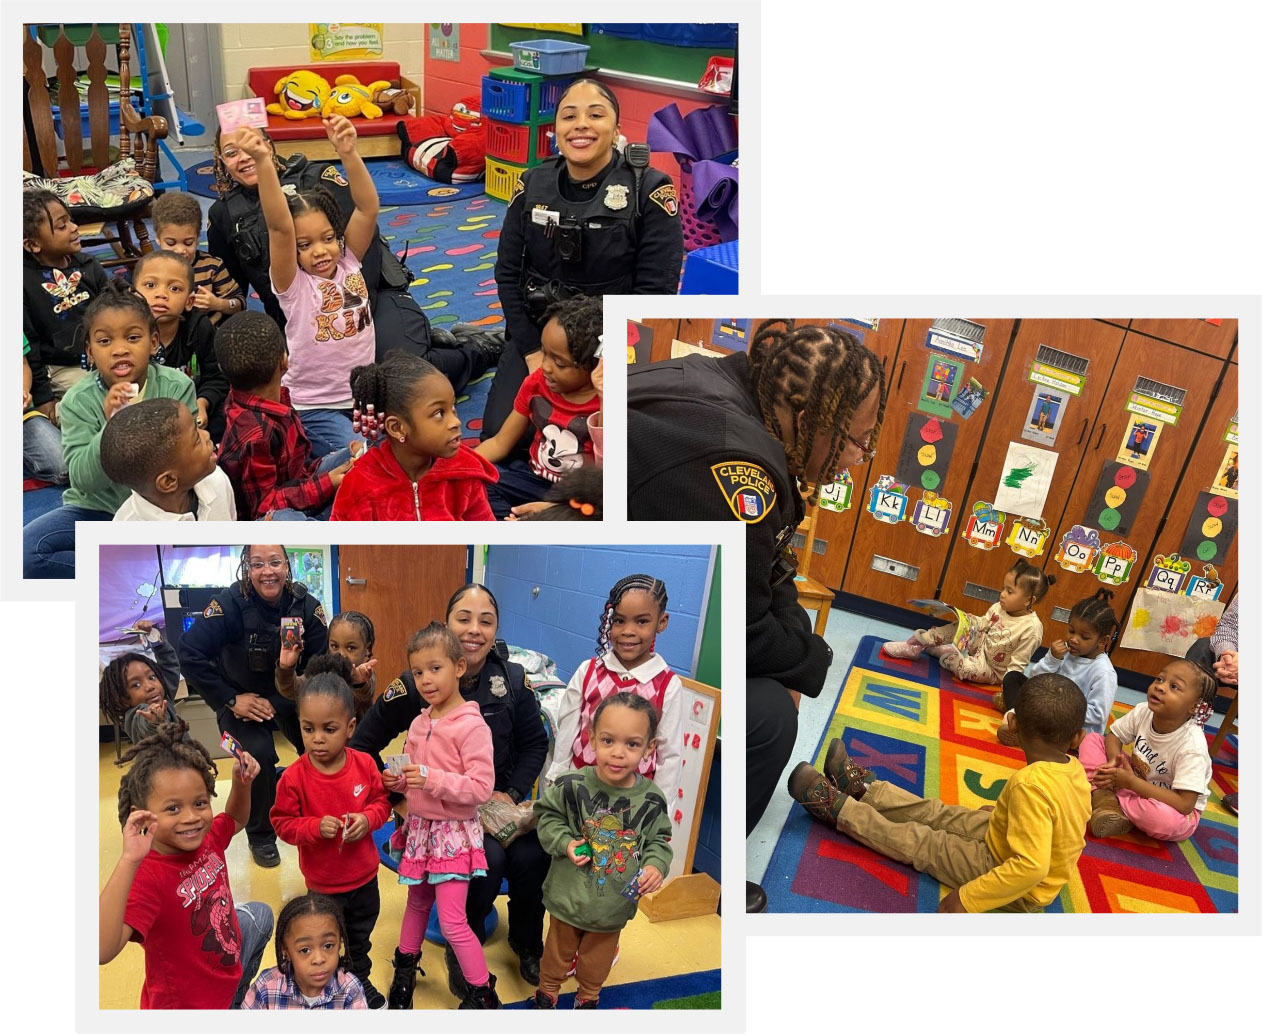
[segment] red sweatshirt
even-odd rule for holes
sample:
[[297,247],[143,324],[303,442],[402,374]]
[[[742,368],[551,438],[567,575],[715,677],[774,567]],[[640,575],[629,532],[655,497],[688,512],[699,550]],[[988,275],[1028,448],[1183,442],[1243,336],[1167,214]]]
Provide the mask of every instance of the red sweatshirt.
[[305,754],[286,768],[277,786],[275,803],[270,813],[271,821],[279,838],[298,847],[299,867],[310,890],[325,893],[342,893],[362,886],[375,877],[378,867],[378,853],[370,834],[353,843],[344,843],[339,836],[327,840],[320,835],[320,821],[326,814],[340,818],[346,813],[364,813],[368,818],[370,831],[382,827],[391,813],[380,772],[370,755],[347,747],[345,763],[340,771],[331,775],[318,772]]
[[498,474],[493,464],[463,444],[451,459],[437,458],[427,472],[417,481],[412,481],[401,468],[387,442],[367,450],[352,466],[339,487],[330,516],[330,520],[495,520],[486,497],[485,485],[498,481]]

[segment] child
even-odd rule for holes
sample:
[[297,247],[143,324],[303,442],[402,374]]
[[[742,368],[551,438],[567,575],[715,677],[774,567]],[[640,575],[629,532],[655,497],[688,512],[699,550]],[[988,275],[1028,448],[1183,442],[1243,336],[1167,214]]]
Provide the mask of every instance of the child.
[[348,967],[361,984],[370,1009],[384,1008],[387,999],[369,982],[371,937],[380,909],[377,850],[369,833],[384,824],[391,813],[376,763],[371,756],[346,747],[355,727],[354,702],[349,685],[340,676],[326,672],[309,677],[298,695],[298,715],[305,753],[281,775],[270,817],[279,839],[298,846],[298,863],[309,889],[329,896],[339,905],[345,918]]
[[342,478],[350,468],[351,450],[345,449],[316,460],[281,379],[289,365],[284,339],[274,321],[262,313],[244,312],[228,321],[216,337],[217,358],[230,386],[225,412],[226,428],[219,449],[219,462],[235,488],[238,517],[248,520],[279,516],[289,519],[326,511]]
[[125,284],[112,279],[85,310],[86,352],[90,373],[67,392],[60,405],[64,452],[71,481],[60,508],[41,516],[23,528],[25,577],[74,577],[74,521],[79,520],[110,520],[131,492],[126,486],[115,483],[103,471],[100,454],[100,435],[107,421],[126,405],[141,399],[174,398],[193,413],[197,412],[192,381],[178,370],[149,364],[158,344],[157,326],[145,301]]
[[406,825],[396,830],[390,841],[393,849],[402,849],[398,880],[409,887],[399,944],[394,955],[395,975],[388,997],[390,1009],[411,1009],[424,931],[436,900],[441,930],[456,956],[469,987],[460,1009],[499,1009],[495,976],[489,973],[481,944],[465,918],[469,879],[487,874],[482,831],[477,808],[491,798],[494,782],[493,749],[490,731],[476,703],[462,699],[458,684],[467,666],[459,640],[442,622],[434,621],[416,634],[408,645],[408,661],[420,694],[428,705],[412,723],[403,748],[411,763],[403,766],[401,775],[383,772],[386,789],[406,793],[408,808]]
[[596,762],[596,744],[593,723],[594,714],[603,701],[618,692],[630,692],[650,702],[660,730],[654,747],[646,751],[637,771],[660,786],[669,801],[674,801],[681,779],[680,731],[682,726],[682,688],[678,677],[654,650],[655,640],[668,626],[667,593],[664,582],[645,574],[633,574],[618,581],[610,591],[599,623],[596,658],[583,661],[573,675],[558,706],[556,757],[545,778],[550,784],[568,770],[588,767]]
[[[1079,750],[1079,759],[1092,785],[1090,830],[1097,837],[1121,836],[1135,827],[1157,840],[1180,841],[1192,837],[1207,802],[1212,769],[1204,731],[1218,686],[1213,675],[1188,660],[1171,660],[1151,683],[1145,700],[1115,722],[1105,736],[1089,733]],[[1129,759],[1121,750],[1124,744],[1135,743]]]
[[178,255],[191,265],[193,272],[193,309],[206,315],[212,325],[217,327],[225,317],[244,311],[246,304],[244,293],[228,271],[222,259],[201,250],[198,245],[203,223],[202,209],[193,195],[168,191],[153,202],[152,218],[156,243],[164,251]]
[[[30,362],[37,390],[33,398],[34,406],[43,410],[84,376],[79,335],[81,319],[89,302],[98,295],[111,279],[97,259],[82,255],[79,231],[64,203],[49,191],[34,191],[23,193],[23,331],[31,346]],[[54,411],[46,411],[46,415],[55,419]]]
[[114,515],[114,521],[158,520],[170,521],[236,520],[236,511],[232,486],[218,465],[209,432],[198,428],[190,411],[174,399],[154,398],[126,406],[107,422],[100,436],[101,467],[109,479],[133,490]]
[[666,795],[653,781],[640,774],[640,765],[656,744],[657,714],[650,703],[634,693],[618,692],[601,703],[594,716],[595,765],[562,775],[535,803],[539,842],[553,858],[542,892],[551,918],[534,1001],[536,1008],[552,1009],[573,960],[578,986],[574,1008],[595,1008],[617,951],[620,930],[635,916],[638,896],[659,890],[672,861],[671,828]]
[[1026,677],[1046,672],[1056,672],[1070,678],[1080,689],[1088,701],[1084,731],[1104,734],[1117,692],[1117,676],[1107,652],[1119,628],[1119,621],[1109,605],[1113,592],[1101,588],[1094,596],[1082,599],[1070,610],[1066,637],[1052,643],[1047,654],[1040,660],[1029,665],[1025,672],[1008,672],[1003,679],[1003,689],[991,699],[996,708],[1007,713],[997,732],[998,742],[1008,746],[1019,746],[1018,738],[1007,722],[1007,715],[1011,715]]
[[355,611],[339,613],[328,626],[328,653],[311,658],[304,675],[294,675],[301,652],[301,645],[288,648],[282,645],[276,678],[277,692],[289,699],[296,700],[306,680],[322,671],[333,671],[350,684],[354,696],[355,718],[360,721],[376,699],[375,669],[378,660],[371,655],[376,635],[371,621],[365,614]]
[[349,473],[334,502],[331,520],[490,520],[494,518],[487,500],[487,489],[498,477],[491,463],[460,442],[461,427],[450,382],[429,362],[398,350],[390,352],[382,362],[354,368],[351,374],[357,427],[373,440],[384,430],[387,440],[382,447],[370,449]]
[[188,725],[167,723],[123,756],[134,764],[120,781],[118,813],[124,839],[121,857],[100,895],[99,958],[101,966],[115,958],[132,939],[140,943],[145,953],[145,977],[140,1004],[141,1009],[220,1009],[238,1007],[258,967],[272,929],[272,909],[259,901],[234,907],[224,855],[231,840],[250,818],[250,785],[259,773],[258,762],[247,753],[232,765],[232,787],[222,815],[213,816],[210,799],[215,793],[216,767],[203,745],[181,742]]
[[[69,480],[63,454],[60,430],[51,419],[56,407],[48,381],[47,370],[41,366],[39,383],[29,361],[31,347],[24,334],[23,339],[23,481],[31,480],[51,484],[65,485]],[[37,396],[45,400],[39,406],[35,401]]]
[[258,196],[268,229],[271,285],[283,311],[291,364],[285,380],[317,457],[338,449],[351,433],[349,374],[354,367],[374,361],[375,333],[361,261],[369,248],[376,247],[378,199],[374,183],[355,147],[357,132],[346,117],[336,115],[324,120],[325,129],[344,166],[355,208],[344,228],[338,203],[323,187],[287,195],[282,191],[269,142],[254,129],[240,129],[237,146],[254,160],[258,173]]
[[1067,753],[1082,742],[1086,700],[1072,681],[1058,674],[1039,674],[1026,683],[1016,704],[1015,723],[1027,764],[1009,777],[993,808],[973,809],[922,799],[893,784],[878,780],[848,757],[840,739],[831,740],[821,774],[805,761],[795,767],[788,780],[788,792],[815,818],[889,858],[910,865],[954,889],[940,901],[938,912],[1040,911],[1056,898],[1072,874],[1085,844],[1085,826],[1091,810],[1091,791],[1080,765]]
[[961,680],[987,684],[1001,683],[1006,672],[1023,670],[1042,640],[1042,623],[1032,609],[1054,583],[1056,578],[1020,558],[1006,574],[1000,597],[981,617],[969,615],[969,634],[963,645],[963,652],[952,644],[957,631],[956,623],[929,630],[917,630],[904,642],[886,642],[883,649],[889,656],[902,659],[916,659],[925,650],[938,658],[941,665]]
[[570,521],[603,520],[603,470],[597,466],[584,466],[569,472],[549,490],[542,503],[524,504],[514,508],[507,520],[527,520]]
[[[595,461],[587,418],[600,409],[601,397],[592,382],[603,325],[603,307],[600,299],[581,296],[549,307],[542,335],[542,362],[540,368],[525,378],[513,403],[513,409],[495,435],[480,444],[476,451],[499,467],[499,482],[487,490],[496,519],[506,519],[515,505],[542,500],[552,485],[566,472]],[[508,457],[533,424],[534,432],[528,461]]]
[[343,914],[336,901],[326,895],[310,892],[290,900],[283,908],[276,922],[275,951],[278,964],[260,974],[245,995],[241,1009],[366,1009],[368,1005],[361,982],[349,971],[350,962],[346,954],[348,939]]
[[[160,725],[179,722],[173,701],[181,678],[176,650],[164,640],[152,621],[142,619],[135,622],[135,626],[152,646],[153,657],[132,650],[117,657],[107,664],[101,674],[99,688],[101,710],[112,720],[119,724],[130,742],[136,744],[153,734]],[[192,739],[185,733],[185,743]]]
[[197,395],[197,427],[208,429],[215,440],[223,435],[223,402],[228,389],[226,381],[219,369],[214,350],[215,328],[203,314],[193,311],[193,271],[187,260],[172,252],[154,251],[141,256],[133,269],[132,284],[149,305],[158,324],[160,341],[155,360],[162,365],[177,368],[193,379]]

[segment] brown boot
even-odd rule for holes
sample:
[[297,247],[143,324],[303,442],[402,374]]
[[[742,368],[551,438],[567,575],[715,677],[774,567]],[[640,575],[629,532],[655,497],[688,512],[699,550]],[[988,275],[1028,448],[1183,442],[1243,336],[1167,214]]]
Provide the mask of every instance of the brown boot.
[[834,738],[829,744],[823,767],[824,776],[842,792],[857,800],[862,798],[874,778],[874,774],[871,770],[861,767],[850,758],[845,750],[840,738]]
[[836,827],[837,817],[846,796],[807,762],[800,762],[790,774],[787,785],[788,791],[793,798],[804,806],[811,815],[832,828]]
[[1120,808],[1120,803],[1115,792],[1109,789],[1094,789],[1091,795],[1092,812],[1089,823],[1089,829],[1094,836],[1101,838],[1119,836],[1131,832],[1133,825]]
[[1008,709],[1002,690],[995,693],[992,697],[992,706],[1002,714],[1006,713]]

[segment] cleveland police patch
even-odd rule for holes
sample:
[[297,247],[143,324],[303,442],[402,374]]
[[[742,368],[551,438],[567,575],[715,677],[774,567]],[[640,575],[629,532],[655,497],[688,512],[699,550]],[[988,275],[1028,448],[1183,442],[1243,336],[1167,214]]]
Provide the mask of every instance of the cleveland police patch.
[[317,604],[313,614],[313,617],[327,626],[327,619],[322,607],[322,604]]
[[519,177],[515,183],[509,201],[510,206],[524,191],[524,185],[520,177]]
[[712,465],[711,471],[733,513],[738,519],[747,523],[757,523],[763,519],[776,500],[773,480],[761,466],[743,461],[730,461]]
[[390,684],[382,695],[382,700],[387,701],[404,697],[407,695],[405,686],[401,679],[397,678]]
[[678,215],[678,203],[676,189],[673,184],[666,184],[655,189],[650,195],[650,199],[665,211],[669,216],[674,217]]
[[321,175],[321,179],[333,182],[340,186],[348,186],[348,181],[335,166],[331,165],[325,168]]
[[222,607],[217,599],[212,599],[209,604],[205,609],[202,617],[209,618],[223,615]]

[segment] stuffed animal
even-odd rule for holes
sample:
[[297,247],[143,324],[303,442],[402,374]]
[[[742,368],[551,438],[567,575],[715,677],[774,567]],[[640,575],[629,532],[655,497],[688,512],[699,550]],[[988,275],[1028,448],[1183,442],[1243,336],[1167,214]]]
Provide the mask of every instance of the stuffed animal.
[[402,157],[413,169],[434,180],[449,183],[471,182],[482,179],[485,174],[486,136],[480,113],[480,96],[472,95],[456,101],[449,116],[431,115],[401,118],[398,125],[400,136],[403,140]]
[[415,99],[411,91],[402,88],[400,81],[394,80],[384,89],[378,91],[371,100],[385,111],[401,116],[406,116],[414,105]]
[[322,117],[322,109],[331,92],[331,87],[323,77],[309,70],[296,70],[276,83],[273,89],[278,101],[267,106],[267,112],[292,120]]
[[321,109],[322,116],[327,118],[333,115],[342,115],[348,118],[359,116],[369,119],[381,118],[383,114],[382,108],[373,102],[373,96],[380,90],[390,85],[388,81],[375,81],[366,85],[360,83],[355,75],[342,75],[337,77],[334,87]]

